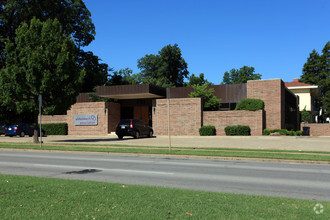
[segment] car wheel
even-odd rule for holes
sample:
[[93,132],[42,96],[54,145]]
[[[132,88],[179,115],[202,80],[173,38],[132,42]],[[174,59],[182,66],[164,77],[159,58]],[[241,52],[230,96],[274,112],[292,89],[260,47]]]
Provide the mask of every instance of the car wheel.
[[123,136],[118,136],[118,139],[123,139]]
[[25,135],[24,131],[23,130],[20,134],[20,137],[24,137]]
[[151,130],[150,129],[148,137],[151,137],[149,138],[153,137],[153,131]]
[[141,136],[140,135],[139,131],[136,131],[135,136],[136,140],[137,139]]

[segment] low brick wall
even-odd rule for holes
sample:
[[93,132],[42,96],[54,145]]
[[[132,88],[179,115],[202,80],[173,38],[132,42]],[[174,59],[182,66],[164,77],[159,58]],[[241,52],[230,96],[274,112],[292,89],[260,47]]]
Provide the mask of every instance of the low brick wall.
[[263,117],[264,111],[262,110],[258,110],[260,111],[204,111],[203,114],[203,124],[204,126],[211,125],[215,126],[217,135],[226,135],[224,129],[224,128],[228,126],[239,125],[247,125],[250,127],[251,131],[251,135],[254,136],[262,135],[263,127]]
[[[67,115],[42,115],[42,124],[55,123],[67,123]],[[40,117],[38,117],[38,122],[40,122]]]
[[[202,105],[201,98],[176,98],[174,99],[170,99],[170,134],[173,135],[193,136],[199,135],[199,128],[201,127],[202,115]],[[168,99],[157,99],[154,106],[152,111],[153,123],[153,130],[156,135],[168,135]]]
[[301,130],[303,130],[303,127],[309,127],[310,131],[310,136],[330,136],[330,123],[323,123],[325,124],[317,123],[301,123]]
[[[108,134],[108,111],[107,107],[108,107],[107,103],[103,102],[89,102],[87,103],[77,103],[73,105],[69,111],[67,111],[68,127],[68,134],[71,135],[103,135]],[[74,125],[74,116],[77,115],[90,115],[92,114],[97,115],[98,119],[98,125],[82,126],[78,126]]]

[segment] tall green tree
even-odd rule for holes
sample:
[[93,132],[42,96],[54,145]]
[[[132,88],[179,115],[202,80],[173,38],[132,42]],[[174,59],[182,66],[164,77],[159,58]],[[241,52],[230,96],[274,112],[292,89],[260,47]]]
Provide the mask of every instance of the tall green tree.
[[200,73],[200,75],[199,76],[195,76],[193,73],[189,78],[189,82],[185,83],[186,84],[184,85],[189,87],[195,85],[199,85],[210,84],[212,83],[208,82],[208,80],[204,78],[204,73]]
[[126,69],[121,69],[118,71],[113,71],[113,74],[111,74],[106,84],[107,85],[124,85],[135,84],[139,84],[141,80],[139,77],[141,75],[135,74],[133,74],[133,70],[132,70],[129,68],[124,68]]
[[228,71],[225,72],[223,78],[223,82],[222,80],[221,84],[238,84],[245,83],[249,80],[260,80],[262,75],[258,73],[254,73],[255,71],[254,67],[253,67],[244,66],[239,69],[233,69],[228,72]]
[[138,67],[141,71],[140,75],[142,83],[146,83],[153,84],[158,86],[169,87],[183,86],[184,80],[189,75],[188,69],[187,71],[188,66],[186,62],[182,57],[181,50],[177,44],[172,45],[168,45],[164,47],[159,51],[157,55],[148,55],[138,60]]
[[192,85],[194,91],[189,94],[190,99],[191,98],[195,98],[199,97],[202,98],[204,106],[204,110],[213,111],[219,110],[220,106],[220,101],[214,94],[214,89],[212,88],[208,89],[208,86],[211,84],[205,83],[207,84],[199,85],[198,84]]
[[303,68],[301,77],[299,81],[310,84],[314,85],[318,85],[321,95],[321,104],[323,113],[322,114],[321,121],[325,119],[329,115],[330,111],[330,102],[329,104],[330,96],[330,41],[327,42],[322,51],[322,55],[319,55],[317,51],[313,50],[310,54]]
[[[0,103],[13,108],[19,113],[29,113],[34,119],[36,126],[38,121],[38,96],[40,93],[43,97],[43,108],[45,113],[50,114],[56,114],[65,112],[74,103],[84,76],[84,71],[77,67],[75,56],[76,48],[73,40],[64,33],[61,25],[57,19],[53,20],[49,19],[43,23],[34,17],[29,24],[23,23],[16,31],[16,36],[13,42],[9,40],[6,42],[5,53],[6,57],[5,68],[0,69]],[[35,127],[34,137],[34,141],[37,142],[37,127]]]
[[103,85],[107,80],[108,69],[107,64],[101,63],[99,58],[90,52],[85,52],[80,48],[90,44],[95,39],[95,27],[92,21],[90,12],[82,0],[0,0],[0,69],[4,67],[6,58],[5,53],[5,43],[7,40],[14,42],[16,34],[16,29],[20,26],[22,22],[29,23],[32,18],[35,17],[41,21],[45,21],[48,19],[57,19],[62,26],[63,33],[68,37],[70,36],[74,41],[76,49],[76,59],[77,65],[86,70],[85,82],[81,90],[85,92],[99,85]]

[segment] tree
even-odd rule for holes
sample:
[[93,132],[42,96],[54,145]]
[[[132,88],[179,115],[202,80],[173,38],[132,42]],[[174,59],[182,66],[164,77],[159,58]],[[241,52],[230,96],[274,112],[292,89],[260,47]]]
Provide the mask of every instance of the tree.
[[189,82],[184,84],[186,85],[184,86],[190,87],[188,86],[199,85],[203,85],[209,83],[207,84],[212,84],[206,80],[208,79],[204,79],[204,73],[202,73],[198,76],[195,76],[193,73],[189,78]]
[[85,69],[86,73],[81,87],[80,92],[89,92],[94,91],[96,86],[104,85],[107,81],[109,77],[109,73],[107,73],[111,70],[106,63],[99,63],[100,59],[91,52],[85,52],[81,50],[80,49],[80,53],[78,55],[78,64],[81,69]]
[[195,98],[198,97],[202,98],[204,105],[204,110],[208,110],[212,111],[219,110],[220,106],[220,101],[214,94],[214,89],[212,88],[208,89],[206,88],[210,85],[207,83],[203,85],[197,85],[199,84],[192,85],[194,91],[189,94],[190,99],[191,98]]
[[76,47],[76,61],[78,66],[85,69],[86,73],[83,86],[81,91],[85,92],[90,91],[98,85],[102,85],[106,82],[107,78],[104,76],[108,74],[108,68],[107,64],[101,63],[99,58],[91,53],[81,50],[81,47],[89,45],[94,40],[95,32],[95,27],[92,21],[90,12],[82,0],[14,0],[6,1],[0,0],[0,69],[4,68],[6,56],[4,51],[5,47],[5,43],[7,40],[14,42],[16,34],[16,29],[20,26],[22,22],[29,23],[31,19],[35,17],[41,21],[45,21],[48,19],[57,19],[62,26],[63,33],[65,33],[67,37],[72,37]]
[[[61,25],[57,19],[53,20],[49,19],[44,23],[34,17],[29,24],[23,23],[16,31],[16,36],[13,43],[9,39],[6,43],[5,52],[6,57],[5,68],[0,70],[0,102],[7,106],[13,106],[18,113],[29,113],[33,118],[37,127],[38,120],[38,95],[43,94],[43,109],[46,114],[56,114],[65,112],[74,103],[84,76],[84,71],[77,67],[75,57],[75,46],[73,40],[67,37],[62,30]],[[35,126],[34,137],[34,142],[38,142],[37,129]]]
[[183,86],[184,80],[188,75],[189,73],[187,69],[187,64],[182,57],[181,51],[177,44],[172,45],[174,46],[168,45],[164,47],[159,51],[158,55],[148,55],[138,60],[138,67],[141,71],[140,75],[142,82],[164,87],[170,87]]
[[126,69],[121,69],[118,71],[113,71],[113,73],[109,78],[106,84],[107,85],[124,85],[135,84],[139,84],[140,82],[139,75],[135,74],[133,74],[133,70],[132,70],[129,68],[124,68]]
[[220,84],[236,84],[245,83],[249,80],[260,80],[262,75],[258,73],[254,73],[255,71],[254,67],[242,66],[239,70],[237,69],[233,69],[229,71],[231,72],[226,71],[224,74],[222,83]]
[[321,104],[323,113],[322,114],[321,121],[323,121],[328,114],[329,116],[330,103],[329,105],[330,95],[330,41],[327,42],[322,51],[322,55],[319,55],[317,51],[314,49],[308,58],[307,61],[304,65],[301,77],[299,81],[302,82],[314,85],[318,85],[321,95]]

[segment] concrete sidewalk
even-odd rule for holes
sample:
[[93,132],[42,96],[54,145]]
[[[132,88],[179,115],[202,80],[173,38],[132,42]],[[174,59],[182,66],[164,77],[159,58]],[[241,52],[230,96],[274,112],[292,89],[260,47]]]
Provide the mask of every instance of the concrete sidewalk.
[[[297,150],[308,151],[330,151],[330,137],[306,137],[278,136],[214,136],[171,136],[171,141],[172,147],[206,147],[215,148],[213,147],[230,148],[257,149]],[[113,135],[93,136],[77,136],[69,135],[67,136],[48,136],[42,138],[43,142],[49,144],[53,143],[54,144],[80,144],[103,145],[127,145],[150,146],[160,146],[169,147],[169,140],[168,136],[159,136],[151,138],[143,138],[137,139],[126,137],[122,140],[118,140],[117,136]],[[8,137],[0,136],[0,142],[32,143],[32,137]]]

